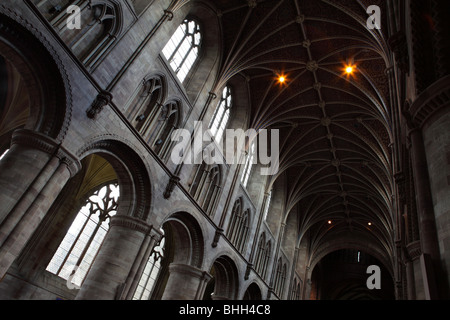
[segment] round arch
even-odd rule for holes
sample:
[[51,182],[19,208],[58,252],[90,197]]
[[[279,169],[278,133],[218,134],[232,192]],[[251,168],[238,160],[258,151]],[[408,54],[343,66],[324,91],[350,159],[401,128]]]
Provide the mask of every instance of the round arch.
[[10,132],[3,133],[10,136],[14,130],[20,127],[39,132],[59,141],[63,140],[70,124],[72,103],[69,79],[63,64],[56,51],[43,35],[27,21],[13,13],[2,5],[0,5],[0,14],[2,22],[0,26],[0,54],[5,61],[14,67],[25,87],[29,102],[29,114],[25,121],[18,122],[16,128],[11,128]]
[[204,298],[205,300],[209,299],[218,300],[233,300],[237,299],[237,295],[239,291],[239,277],[238,270],[234,261],[229,257],[229,256],[223,255],[217,258],[212,265],[210,273],[213,277],[210,281],[205,291]]
[[168,217],[164,222],[163,225],[166,235],[166,250],[170,259],[173,263],[190,265],[197,268],[201,268],[204,260],[204,240],[203,233],[199,224],[193,216],[186,212],[178,212]]
[[87,146],[76,153],[82,159],[92,154],[97,154],[109,162],[117,175],[121,195],[117,215],[130,216],[144,221],[148,221],[152,206],[152,198],[153,190],[148,169],[142,160],[140,156],[136,153],[134,148],[119,140],[113,140],[114,137],[108,137],[111,139],[99,140],[95,139],[86,145]]
[[260,288],[257,283],[254,282],[250,284],[246,290],[243,296],[243,300],[262,300],[262,293]]

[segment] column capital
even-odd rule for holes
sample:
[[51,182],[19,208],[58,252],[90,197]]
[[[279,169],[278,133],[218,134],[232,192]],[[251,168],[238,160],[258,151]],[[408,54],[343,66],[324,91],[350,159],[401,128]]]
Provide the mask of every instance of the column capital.
[[62,146],[61,147],[61,143],[50,137],[41,133],[35,131],[24,129],[18,129],[13,133],[12,138],[11,145],[18,145],[25,146],[56,156],[60,161],[66,165],[72,177],[81,170],[81,163],[76,156]]
[[115,226],[122,227],[143,233],[143,234],[150,235],[155,238],[157,237],[154,236],[159,234],[160,238],[163,235],[158,231],[154,232],[153,226],[148,224],[144,221],[140,219],[134,217],[121,215],[116,215],[110,218],[110,225],[111,227]]
[[418,96],[416,100],[411,104],[409,108],[409,112],[412,122],[417,126],[421,128],[427,123],[430,118],[444,108],[448,106],[448,102],[450,98],[450,75],[440,79],[430,86]]
[[212,275],[209,274],[209,273],[198,268],[190,265],[183,264],[171,263],[169,266],[169,272],[172,273],[174,272],[179,274],[183,274],[200,279],[202,279],[206,281],[207,282],[212,279]]

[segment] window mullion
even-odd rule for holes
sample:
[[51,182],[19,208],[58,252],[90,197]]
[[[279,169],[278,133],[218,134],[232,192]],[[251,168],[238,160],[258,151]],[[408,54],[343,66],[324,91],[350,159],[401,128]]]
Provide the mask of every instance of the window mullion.
[[59,275],[72,252],[79,239],[83,233],[86,226],[90,219],[90,215],[92,214],[90,214],[86,216],[86,219],[83,225],[75,239],[72,243],[66,255],[58,269],[56,273],[58,275]]

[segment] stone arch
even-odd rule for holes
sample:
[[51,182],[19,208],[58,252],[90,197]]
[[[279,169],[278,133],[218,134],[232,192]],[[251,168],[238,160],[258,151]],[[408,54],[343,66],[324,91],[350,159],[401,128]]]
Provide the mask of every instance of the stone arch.
[[213,277],[208,284],[207,288],[205,292],[204,299],[223,300],[233,300],[237,299],[237,295],[239,290],[239,277],[238,270],[234,261],[230,257],[223,255],[217,258],[212,265],[210,273]]
[[172,263],[189,265],[198,268],[202,267],[204,256],[204,239],[202,230],[199,224],[193,216],[185,212],[177,212],[166,219],[163,224],[163,228],[166,234],[166,249],[168,256]]
[[247,288],[243,296],[243,300],[262,300],[262,293],[260,288],[256,282],[252,282]]
[[153,192],[149,171],[139,155],[135,151],[136,149],[124,142],[112,139],[113,137],[104,137],[100,140],[95,139],[88,143],[85,148],[81,149],[77,154],[81,159],[91,154],[97,154],[109,162],[116,172],[121,192],[120,198],[121,198],[117,214],[137,218],[143,221],[148,221],[151,210]]
[[26,88],[29,102],[29,114],[26,120],[18,124],[17,128],[13,128],[6,134],[11,136],[14,129],[23,128],[42,133],[60,142],[64,139],[71,120],[72,106],[71,86],[66,71],[60,58],[56,51],[42,33],[25,20],[2,5],[0,5],[1,22],[0,27],[0,55],[15,68]]
[[124,112],[131,123],[139,132],[152,123],[146,123],[151,121],[154,112],[158,105],[163,103],[166,99],[167,93],[167,79],[165,75],[161,73],[155,73],[145,76],[126,104]]
[[124,15],[120,1],[114,0],[93,0],[89,1],[83,1],[77,4],[80,10],[80,29],[71,29],[67,28],[67,22],[72,13],[67,11],[70,5],[63,9],[66,13],[49,20],[54,29],[58,32],[61,38],[72,51],[75,56],[84,64],[86,68],[92,71],[100,64],[104,56],[108,53],[119,38],[123,30],[123,25]]
[[317,250],[310,259],[310,264],[308,270],[308,276],[310,277],[316,266],[324,257],[333,252],[343,249],[355,249],[363,251],[372,256],[381,262],[385,268],[389,271],[391,277],[394,278],[392,261],[389,261],[383,253],[378,248],[371,246],[366,245],[371,242],[367,241],[363,241],[354,239],[348,238],[344,241],[340,242],[334,241],[330,242],[326,247],[323,247]]

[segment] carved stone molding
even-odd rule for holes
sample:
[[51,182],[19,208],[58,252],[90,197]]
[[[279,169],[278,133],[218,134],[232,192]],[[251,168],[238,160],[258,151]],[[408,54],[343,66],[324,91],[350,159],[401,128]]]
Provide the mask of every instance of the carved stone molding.
[[408,75],[410,70],[409,64],[410,66],[408,47],[406,36],[405,32],[398,32],[389,38],[388,43],[391,49],[394,53],[397,65],[402,72]]
[[437,81],[420,94],[420,95],[412,104],[407,111],[410,117],[413,124],[419,127],[423,127],[430,118],[436,113],[442,109],[446,107],[450,107],[450,76],[446,76]]
[[[41,82],[45,82],[45,88],[50,88],[43,93],[46,99],[45,105],[41,106],[40,112],[44,112],[43,121],[37,123],[35,130],[51,136],[59,141],[63,141],[68,131],[72,118],[72,88],[68,74],[65,65],[62,60],[56,46],[51,43],[48,36],[42,31],[46,28],[37,28],[17,13],[4,5],[0,4],[0,13],[10,19],[1,19],[0,26],[0,35],[8,39],[8,42],[15,48],[9,53],[14,55],[17,60],[23,59],[25,61],[15,61],[15,64],[41,66],[46,66],[42,68],[37,67],[33,70],[38,72],[37,76]],[[19,54],[14,53],[18,49]]]
[[164,197],[165,199],[169,199],[171,195],[174,190],[176,185],[179,183],[180,179],[180,177],[176,176],[172,176],[169,181],[168,186],[167,184],[166,189],[164,193]]
[[422,252],[421,248],[420,241],[414,241],[406,246],[406,248],[409,258],[413,261],[419,258]]
[[215,234],[212,245],[213,248],[217,247],[217,245],[221,236],[223,235],[224,231],[223,229],[219,228],[217,228]]
[[81,170],[81,163],[77,157],[60,145],[60,143],[53,139],[43,134],[29,130],[23,129],[19,129],[14,132],[12,138],[11,145],[19,145],[26,146],[30,148],[42,151],[46,153],[55,155],[59,159],[66,165],[72,177]]
[[111,216],[110,225],[111,227],[115,226],[122,227],[143,233],[144,234],[150,234],[153,229],[152,225],[147,224],[146,222],[136,218],[128,216],[116,215],[112,217]]
[[91,119],[95,119],[98,114],[103,110],[103,108],[111,102],[113,97],[112,94],[106,91],[101,91],[97,96],[93,102],[90,107],[86,112],[87,116]]

